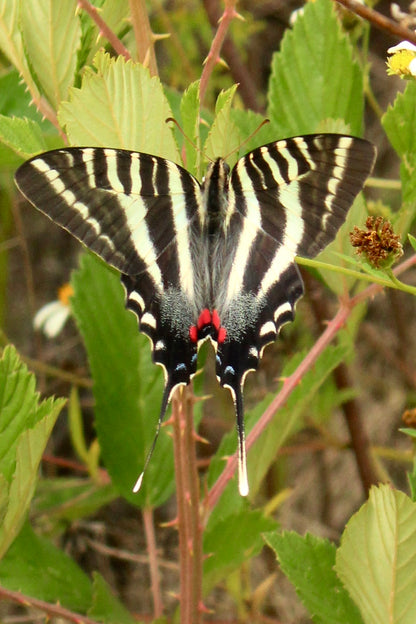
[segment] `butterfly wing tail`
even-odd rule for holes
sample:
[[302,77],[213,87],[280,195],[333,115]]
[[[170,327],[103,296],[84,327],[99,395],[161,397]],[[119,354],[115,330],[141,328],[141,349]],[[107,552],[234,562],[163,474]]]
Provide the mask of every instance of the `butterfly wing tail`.
[[241,496],[247,496],[249,492],[249,488],[247,472],[246,449],[245,435],[244,416],[243,398],[242,387],[238,386],[232,390],[233,397],[236,415],[236,422],[238,438],[238,477],[239,491]]
[[174,389],[170,383],[167,383],[164,390],[160,412],[155,434],[152,444],[147,454],[144,464],[143,469],[138,478],[133,488],[133,492],[136,493],[140,490],[145,472],[153,454],[166,413],[170,400],[172,393]]

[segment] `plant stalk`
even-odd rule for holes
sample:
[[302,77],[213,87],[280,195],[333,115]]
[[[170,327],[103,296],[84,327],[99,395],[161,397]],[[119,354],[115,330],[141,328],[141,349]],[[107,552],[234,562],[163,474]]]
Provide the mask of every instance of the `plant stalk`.
[[202,526],[200,514],[200,502],[199,479],[197,467],[195,436],[193,421],[193,407],[194,399],[192,391],[189,387],[180,387],[173,396],[172,403],[173,436],[174,446],[175,470],[177,490],[180,572],[180,600],[181,624],[200,624],[202,620]]

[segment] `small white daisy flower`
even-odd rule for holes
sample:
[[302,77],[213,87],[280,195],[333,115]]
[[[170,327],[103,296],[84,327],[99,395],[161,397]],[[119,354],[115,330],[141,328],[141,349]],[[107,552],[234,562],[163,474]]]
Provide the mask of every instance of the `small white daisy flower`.
[[389,75],[397,75],[403,78],[410,78],[416,76],[416,45],[408,41],[403,41],[398,44],[389,48],[387,51],[390,56],[387,61],[387,71]]
[[49,338],[53,338],[57,336],[63,328],[70,314],[69,299],[73,295],[73,290],[70,284],[65,284],[58,290],[58,300],[48,303],[38,310],[34,318],[33,325],[36,330],[41,330]]

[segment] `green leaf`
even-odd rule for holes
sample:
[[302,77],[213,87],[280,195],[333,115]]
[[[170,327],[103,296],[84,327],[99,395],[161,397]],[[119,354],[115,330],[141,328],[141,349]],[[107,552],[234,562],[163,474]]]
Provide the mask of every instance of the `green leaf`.
[[294,532],[285,532],[281,533],[268,533],[264,537],[269,546],[273,549],[279,562],[281,568],[294,586],[299,597],[311,615],[313,620],[317,624],[362,624],[363,621],[358,610],[336,575],[334,569],[336,550],[335,545],[328,541],[309,534],[302,536]]
[[404,241],[416,215],[416,95],[416,85],[413,81],[409,81],[404,92],[397,95],[393,105],[389,107],[382,120],[382,124],[391,143],[401,159],[400,175],[402,182],[402,205],[395,218],[393,223],[395,231],[401,234]]
[[1,502],[3,521],[0,527],[0,559],[20,530],[33,495],[36,481],[38,467],[45,447],[56,419],[64,403],[62,399],[55,400],[51,399],[39,403],[39,394],[35,392],[35,379],[20,360],[17,353],[13,347],[7,346],[4,351],[0,364],[0,468],[1,480],[3,487],[7,482],[7,495],[3,491]]
[[180,164],[180,158],[173,134],[166,121],[172,114],[158,77],[151,78],[148,70],[141,65],[125,61],[123,57],[113,58],[101,52],[95,56],[95,69],[86,68],[81,89],[71,88],[69,102],[62,103],[58,115],[60,123],[65,126],[71,145],[89,145],[111,147],[142,151],[167,158]]
[[2,142],[23,158],[28,158],[37,153],[47,149],[44,139],[39,126],[36,122],[29,119],[22,119],[15,117],[11,118],[0,114],[0,141]]
[[96,427],[103,460],[118,491],[134,505],[158,506],[173,492],[173,459],[172,442],[165,429],[161,431],[154,454],[146,472],[140,492],[133,495],[132,489],[143,467],[146,455],[152,443],[158,419],[163,388],[163,376],[160,367],[153,366],[148,338],[139,334],[137,320],[133,313],[125,309],[124,294],[119,275],[91,254],[81,256],[81,269],[73,275],[74,295],[71,299],[71,305],[78,325],[86,345],[94,386]]
[[398,154],[402,157],[410,153],[416,153],[416,83],[413,81],[408,81],[404,93],[398,93],[392,106],[389,106],[382,119],[382,124],[390,142]]
[[57,3],[53,0],[32,0],[28,2],[21,2],[20,24],[25,47],[30,66],[42,91],[52,106],[56,110],[63,99],[67,97],[68,88],[73,84],[77,62],[77,51],[80,46],[81,31],[79,18],[76,12],[77,3],[73,0],[61,0]]
[[[22,1],[16,0],[0,0],[0,48],[3,53],[15,67],[23,78],[24,82],[29,86],[33,97],[39,97],[39,91],[31,75],[25,55],[22,37],[20,29],[20,12]],[[30,3],[25,2],[26,6]]]
[[112,592],[109,586],[100,574],[95,572],[93,576],[93,601],[92,606],[88,612],[89,617],[106,624],[141,624],[138,620],[134,618]]
[[[216,108],[216,114],[208,135],[204,148],[204,152],[210,160],[215,160],[219,157],[225,157],[233,150],[239,147],[241,140],[240,134],[236,125],[232,120],[231,111],[232,101],[238,85],[236,85],[221,93],[218,97]],[[230,160],[235,162],[238,154],[234,154]]]
[[276,128],[279,138],[318,131],[321,122],[327,118],[342,119],[350,128],[351,134],[360,134],[362,129],[363,101],[363,82],[361,69],[354,60],[351,44],[342,31],[335,12],[334,4],[328,0],[316,0],[305,5],[304,14],[298,17],[292,29],[286,30],[281,46],[281,52],[274,54],[268,96],[268,115]]
[[416,582],[416,505],[403,493],[393,489],[388,485],[371,488],[369,499],[349,521],[342,537],[341,544],[336,557],[336,571],[354,601],[360,609],[365,624],[414,624],[416,616],[414,589]]
[[100,485],[92,482],[88,479],[72,478],[61,477],[54,479],[48,479],[44,478],[38,483],[32,505],[32,512],[41,526],[47,526],[50,533],[66,529],[69,522],[90,516],[106,505],[116,499],[119,495],[115,487],[111,484]]
[[66,608],[85,613],[90,605],[92,597],[91,583],[87,576],[71,558],[45,538],[36,535],[30,525],[27,522],[1,562],[0,563],[0,584],[9,590],[18,591],[45,601],[53,603],[58,602]]
[[190,85],[183,95],[180,106],[182,125],[182,129],[185,135],[185,140],[184,144],[186,157],[186,169],[194,176],[199,177],[200,159],[200,151],[196,150],[194,145],[198,148],[200,147],[199,132],[199,109],[200,105],[199,94],[199,80]]
[[416,238],[410,234],[408,234],[408,239],[414,251],[416,252]]
[[213,586],[228,574],[250,558],[258,554],[262,548],[263,542],[261,534],[276,528],[276,522],[271,518],[267,518],[259,511],[250,511],[245,504],[245,508],[213,525],[209,524],[204,534],[203,549],[206,556],[204,563],[204,594],[208,593]]

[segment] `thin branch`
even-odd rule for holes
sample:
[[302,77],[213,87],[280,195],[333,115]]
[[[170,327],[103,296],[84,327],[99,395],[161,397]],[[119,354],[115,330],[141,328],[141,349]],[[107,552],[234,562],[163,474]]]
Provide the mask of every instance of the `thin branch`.
[[194,398],[190,387],[184,388],[180,387],[173,396],[172,404],[173,437],[174,443],[175,471],[177,490],[178,524],[180,564],[180,618],[181,624],[200,624],[202,611],[202,526],[200,514],[199,479],[196,460],[195,437],[193,418],[193,408]]
[[142,514],[143,516],[149,562],[149,566],[151,582],[151,590],[153,598],[154,611],[153,615],[155,619],[162,617],[163,611],[163,604],[161,594],[161,581],[159,572],[159,568],[154,527],[153,510],[149,508],[144,509]]
[[239,15],[235,8],[237,0],[225,0],[225,8],[222,17],[220,18],[219,25],[208,54],[201,77],[200,86],[200,96],[201,106],[202,106],[209,80],[215,66],[220,59],[220,52],[230,24],[233,19],[239,17]]
[[[285,379],[281,390],[254,426],[248,435],[246,441],[247,450],[249,450],[264,431],[276,412],[285,405],[290,395],[300,382],[305,374],[315,363],[320,355],[332,341],[338,332],[345,324],[355,306],[379,294],[383,290],[381,286],[373,284],[351,298],[340,302],[340,306],[335,316],[328,324],[326,329],[321,335],[292,375]],[[222,494],[228,482],[236,472],[237,466],[237,453],[228,458],[225,468],[209,492],[206,501],[206,508],[208,513],[214,508],[216,503]],[[396,276],[416,265],[416,254],[399,265],[394,272]]]
[[71,611],[59,605],[50,603],[25,595],[20,592],[9,590],[0,586],[0,598],[14,602],[27,608],[35,608],[45,613],[49,616],[53,616],[76,624],[99,624],[99,623],[86,616]]
[[333,0],[342,5],[355,14],[369,22],[377,28],[401,39],[409,41],[416,45],[416,33],[388,18],[373,9],[371,9],[356,0]]
[[[255,83],[249,71],[242,61],[237,48],[230,37],[226,36],[223,42],[222,49],[222,54],[229,68],[234,81],[239,85],[238,93],[247,108],[260,112],[261,108],[257,100],[257,91]],[[204,0],[204,7],[211,25],[215,27],[219,21],[220,17],[220,10],[217,0]]]
[[101,35],[106,38],[117,54],[124,56],[126,60],[131,60],[131,56],[128,50],[114,32],[114,31],[110,29],[97,10],[88,0],[78,0],[78,6],[84,10],[88,14],[98,27]]
[[139,62],[149,68],[150,76],[158,76],[158,71],[154,46],[156,38],[151,29],[147,10],[145,0],[129,0],[131,18],[134,32],[137,50],[137,57]]

